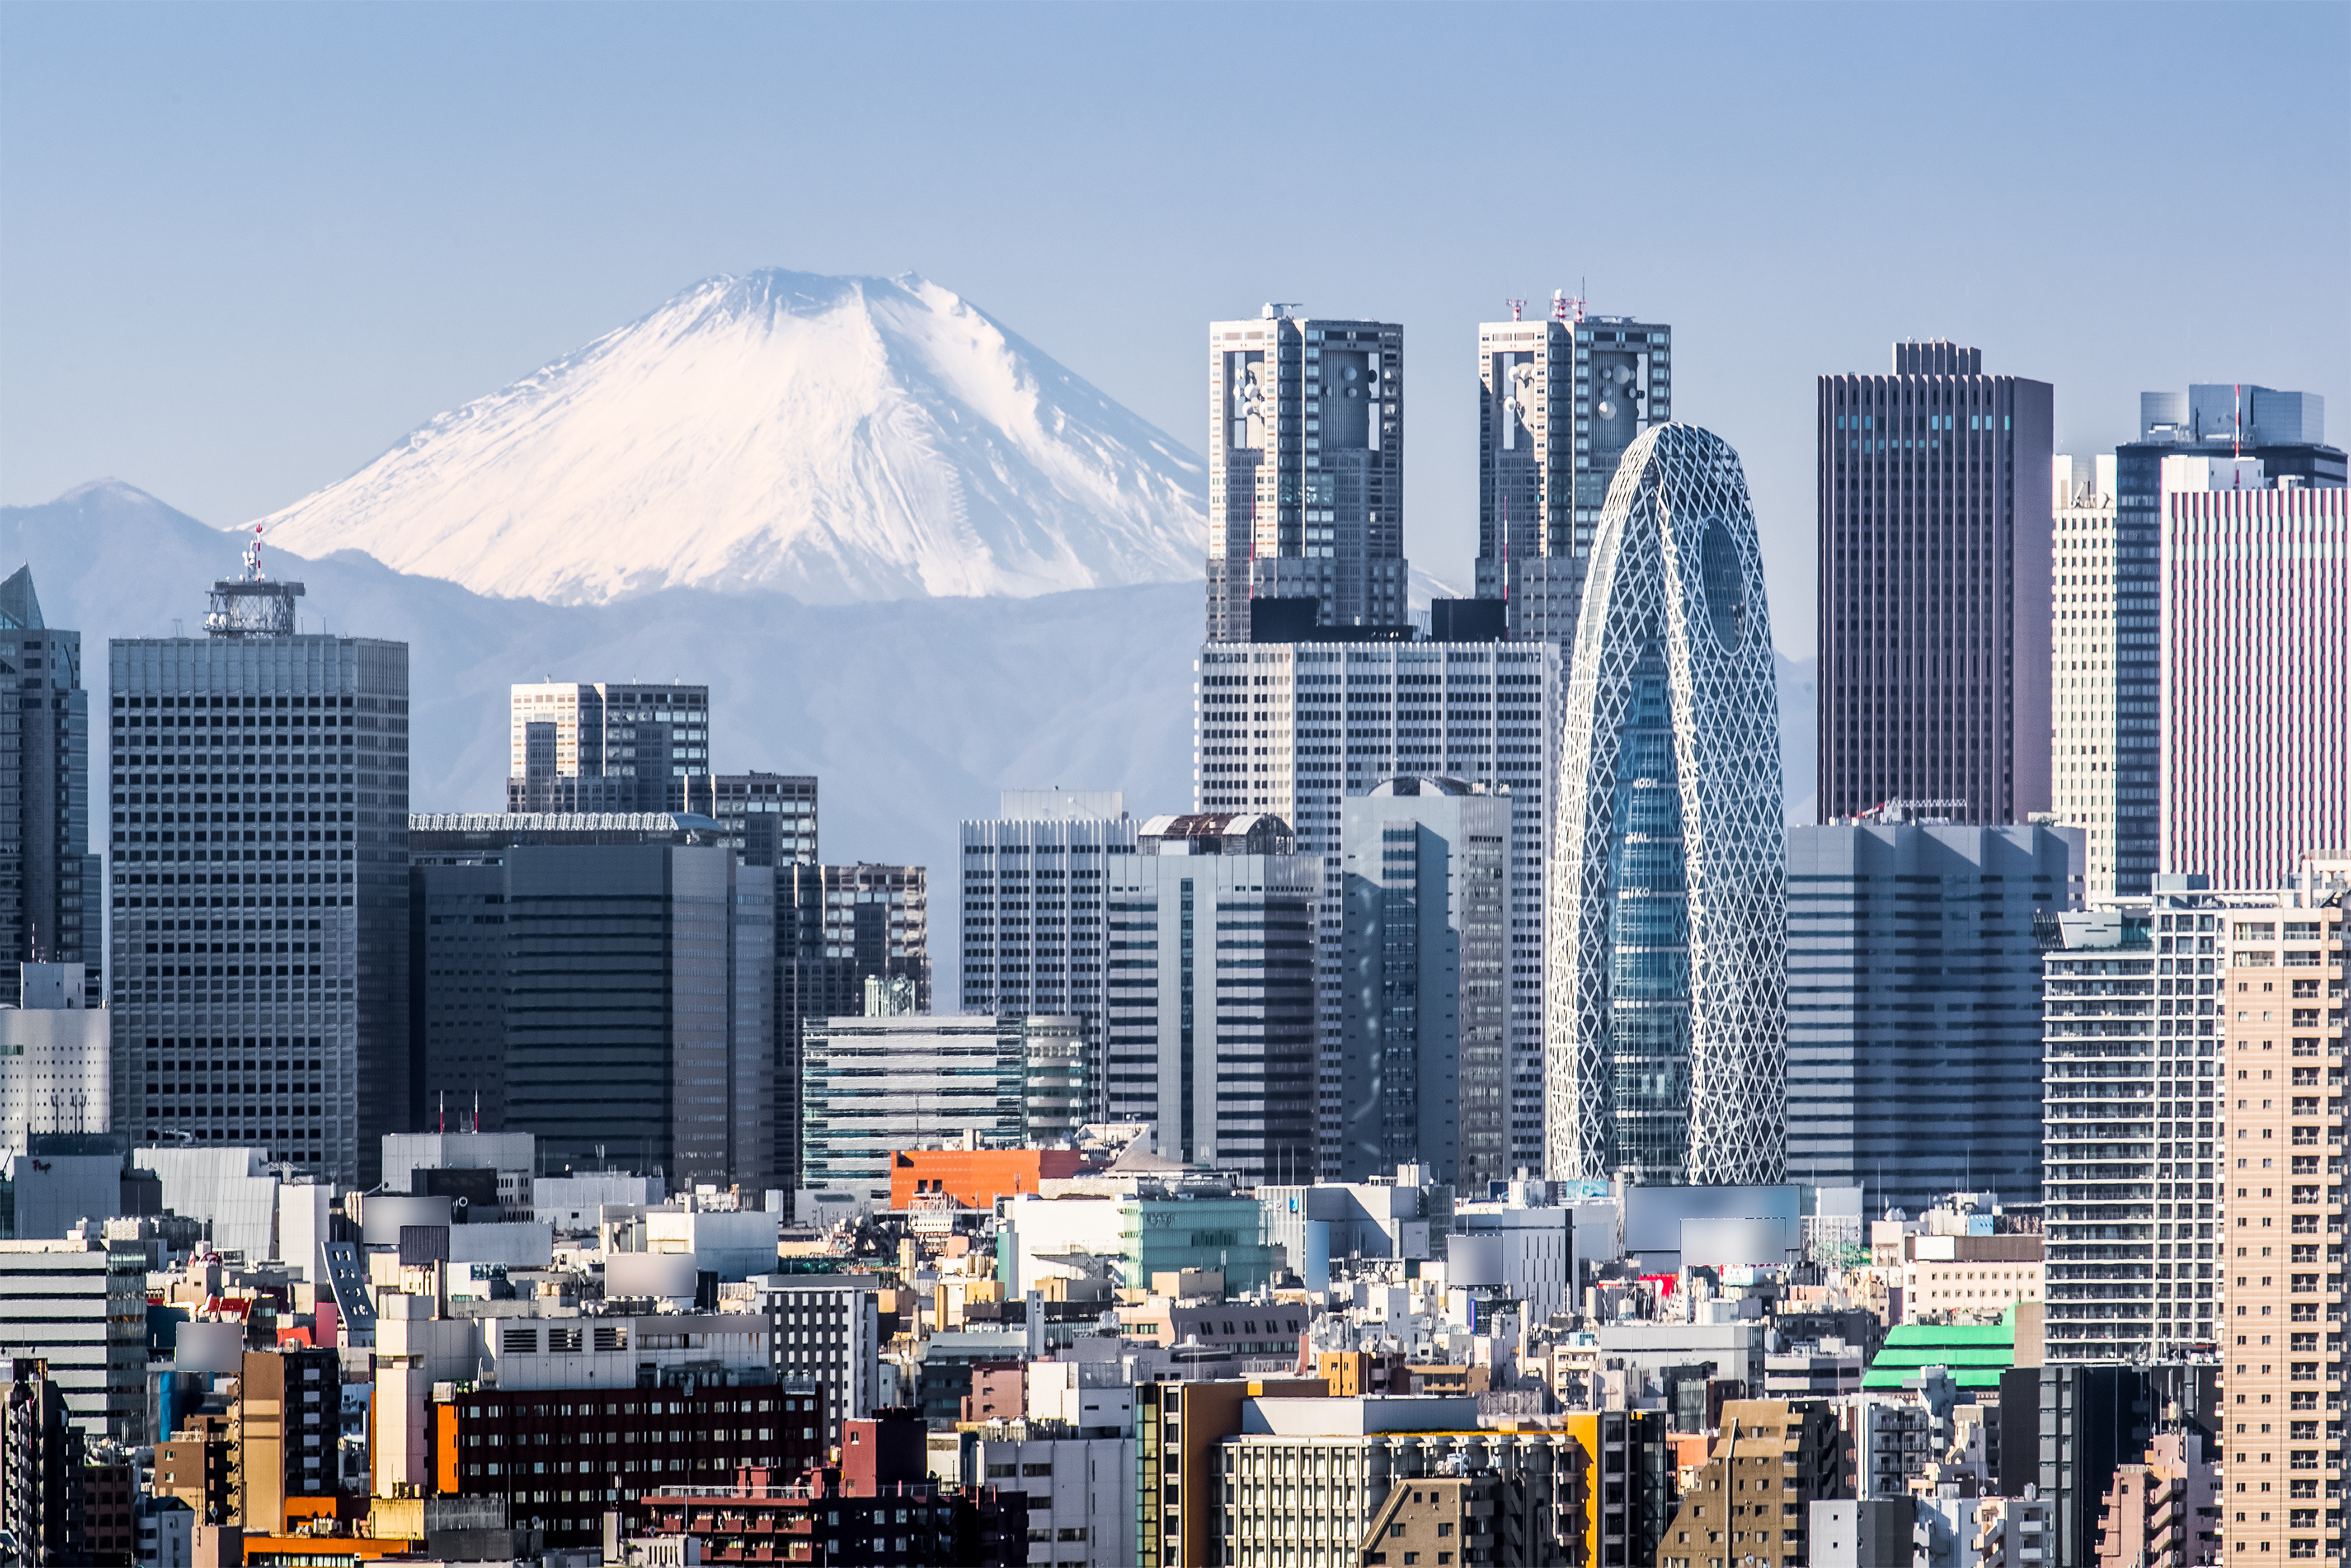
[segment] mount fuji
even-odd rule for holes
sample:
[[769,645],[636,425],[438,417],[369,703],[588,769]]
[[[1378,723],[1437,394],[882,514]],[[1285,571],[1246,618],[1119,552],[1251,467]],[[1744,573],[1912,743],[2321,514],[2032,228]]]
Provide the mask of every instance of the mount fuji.
[[1197,579],[1206,549],[1206,483],[1203,461],[950,290],[910,274],[889,279],[768,271],[711,277],[520,382],[432,420],[357,473],[263,519],[269,541],[312,559],[355,549],[400,571],[448,579],[484,595],[589,605],[664,589],[784,592],[810,605],[942,597],[1010,596]]

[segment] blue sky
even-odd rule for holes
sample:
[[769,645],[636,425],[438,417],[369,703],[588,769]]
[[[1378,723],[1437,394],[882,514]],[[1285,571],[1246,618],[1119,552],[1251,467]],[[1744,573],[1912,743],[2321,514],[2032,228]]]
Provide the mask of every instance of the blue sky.
[[1407,551],[1424,569],[1460,580],[1474,549],[1473,324],[1583,279],[1595,309],[1667,319],[1677,329],[1676,413],[1724,434],[1745,458],[1765,534],[1778,643],[1798,654],[1812,647],[1812,383],[1820,371],[1881,369],[1895,337],[1944,336],[1981,346],[1987,368],[2054,382],[2061,449],[2086,453],[2131,435],[2138,390],[2239,378],[2324,393],[2339,445],[2351,420],[2351,6],[2302,5],[1340,6],[47,5],[0,5],[0,502],[29,503],[110,474],[218,525],[252,517],[347,474],[434,413],[506,383],[709,274],[763,267],[934,277],[1196,448],[1200,326],[1272,298],[1407,324]]

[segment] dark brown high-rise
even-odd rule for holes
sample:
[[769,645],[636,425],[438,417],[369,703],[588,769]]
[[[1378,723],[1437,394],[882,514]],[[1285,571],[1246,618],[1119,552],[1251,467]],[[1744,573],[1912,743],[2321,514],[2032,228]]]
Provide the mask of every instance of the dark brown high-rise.
[[1894,344],[1892,375],[1823,375],[1818,382],[1818,820],[1825,823],[1905,801],[1904,814],[1982,824],[2022,822],[2050,807],[2052,388],[2046,382],[1981,373],[1980,350],[1938,341]]

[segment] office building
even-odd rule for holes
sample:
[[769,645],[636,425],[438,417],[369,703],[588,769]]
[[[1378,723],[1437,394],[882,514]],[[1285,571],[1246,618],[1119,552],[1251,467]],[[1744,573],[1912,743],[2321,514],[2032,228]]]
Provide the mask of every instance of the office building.
[[2263,887],[2277,884],[2304,852],[2351,845],[2351,489],[2313,487],[2293,475],[2271,479],[2258,459],[2172,455],[2162,462],[2159,811],[2161,871],[2206,873],[2220,886]]
[[111,1130],[110,1020],[105,1009],[87,1006],[89,991],[81,962],[18,964],[20,1005],[0,1009],[0,1156],[27,1150],[34,1134],[102,1134]]
[[1549,850],[1562,652],[1556,644],[1439,643],[1272,643],[1202,649],[1196,716],[1195,796],[1201,812],[1259,810],[1294,824],[1299,852],[1321,857],[1324,875],[1318,911],[1319,1140],[1330,1155],[1322,1178],[1336,1181],[1343,1086],[1339,953],[1343,909],[1341,832],[1343,802],[1400,773],[1442,775],[1481,785],[1510,801],[1507,1027],[1510,1064],[1510,1166],[1541,1168],[1543,1159],[1544,877]]
[[[2056,612],[2058,726],[2085,729],[2105,719],[2113,736],[2110,769],[2075,771],[2073,796],[2091,798],[2088,813],[2111,817],[2115,894],[2147,894],[2159,862],[2161,624],[2160,547],[2164,461],[2168,456],[2251,457],[2273,479],[2291,478],[2313,488],[2341,487],[2346,480],[2346,455],[2324,443],[2324,399],[2250,385],[2208,384],[2178,392],[2140,394],[2139,438],[2096,460],[2095,476],[2076,463],[2072,477],[2111,497],[2111,530],[2101,529],[2102,517],[2079,518],[2058,532],[2058,590]],[[2057,805],[2063,821],[2076,821],[2061,798]],[[2099,874],[2093,866],[2093,897],[2101,896]],[[2173,868],[2190,872],[2217,870],[2200,863]],[[2110,530],[2111,551],[2099,541]]]
[[1024,1064],[1021,1142],[1024,1147],[1040,1148],[1049,1145],[1073,1145],[1084,1124],[1092,1119],[1099,1098],[1095,1051],[1085,1038],[1084,1020],[1075,1015],[1027,1015],[1021,1019]]
[[712,810],[708,685],[665,684],[558,683],[516,684],[510,689],[510,762],[506,809],[510,813],[587,814]]
[[747,864],[766,867],[819,861],[818,779],[810,775],[784,775],[755,770],[749,773],[716,775],[711,781],[709,812],[719,823],[727,841]]
[[1158,1152],[1170,1158],[1271,1181],[1295,1179],[1317,1167],[1316,910],[1322,869],[1317,857],[1297,852],[1287,823],[1259,813],[1154,817],[1140,826],[1136,854],[1110,858],[1105,886],[1110,937],[1104,1033],[1104,1102],[1110,1121],[1155,1123]]
[[28,565],[0,582],[0,965],[45,961],[84,965],[89,990],[80,1006],[100,1006],[101,858],[89,852],[89,698],[83,685],[80,632],[47,627]]
[[2231,896],[2208,892],[2201,878],[2160,878],[2152,895],[2059,918],[2043,959],[2045,1353],[2051,1364],[2178,1357],[2210,1347],[2215,1336],[2215,1158],[2225,1157],[2227,1109],[2216,1089],[2220,1064],[2215,1051],[2216,949]]
[[849,1016],[808,1020],[803,1036],[801,1109],[801,1213],[821,1222],[849,1212],[873,1213],[890,1207],[891,1151],[972,1138],[981,1146],[1012,1146],[1020,1141],[1026,1074],[1025,1035],[1018,1018],[913,1015],[877,1017]]
[[[2125,739],[2154,731],[2154,702],[2122,704],[2117,597],[2123,580],[2138,570],[2138,563],[2125,557],[2116,525],[2115,460],[2103,454],[2086,465],[2061,454],[2053,458],[2053,565],[2051,633],[2053,677],[2051,800],[2055,821],[2083,830],[2085,847],[2085,897],[2095,904],[2112,902],[2124,883],[2126,818],[2146,818],[2153,801],[2151,768],[2144,805],[2132,806],[2137,785],[2124,783],[2122,755]],[[2127,880],[2136,894],[2147,894],[2151,865]]]
[[[773,870],[742,864],[706,817],[639,813],[596,815],[416,815],[408,824],[419,907],[416,998],[423,1122],[438,1131],[444,1095],[466,1116],[463,1130],[534,1134],[547,1169],[631,1167],[684,1187],[701,1181],[758,1192],[774,1185],[777,1043],[772,1023]],[[499,1112],[472,1123],[474,1092]]]
[[842,1421],[871,1417],[875,1406],[879,1366],[879,1277],[872,1274],[788,1275],[763,1273],[749,1278],[758,1311],[766,1315],[770,1360],[776,1378],[785,1383],[813,1382],[822,1392],[821,1437],[826,1448],[840,1444]]
[[776,1089],[777,1170],[788,1174],[800,1169],[802,1060],[806,1028],[831,1018],[859,1016],[867,1010],[868,981],[880,980],[900,1012],[927,1015],[932,1009],[932,972],[927,951],[927,878],[925,867],[871,863],[827,865],[794,862],[776,869],[776,1001],[772,1013],[778,1059]]
[[1552,1177],[1604,1177],[1630,1169],[1645,1183],[1731,1184],[1780,1181],[1785,1156],[1786,860],[1772,643],[1753,517],[1737,454],[1708,432],[1674,423],[1644,434],[1621,463],[1600,526],[1568,689],[1560,767],[1558,831],[1550,873],[1547,1167]]
[[1134,853],[1136,827],[1119,791],[1084,791],[1004,790],[998,818],[961,822],[962,930],[961,1010],[969,1013],[1026,1012],[1073,1016],[1089,1050],[1089,1082],[1098,1088],[1104,954],[1103,885],[1108,857]]
[[1341,1180],[1357,1183],[1405,1165],[1426,1165],[1438,1181],[1477,1193],[1510,1175],[1510,1075],[1506,1021],[1510,800],[1456,779],[1409,775],[1386,780],[1343,806],[1343,910],[1341,946]]
[[406,815],[409,771],[408,648],[402,643],[298,632],[296,613],[303,585],[266,579],[256,546],[247,549],[244,576],[214,584],[204,637],[115,639],[110,644],[111,993],[115,1122],[141,1141],[261,1145],[270,1155],[345,1185],[372,1186],[381,1134],[411,1126]]
[[1314,601],[1316,623],[1332,626],[1404,625],[1408,616],[1409,566],[1404,556],[1402,327],[1395,323],[1305,318],[1288,306],[1268,305],[1259,319],[1209,323],[1209,532],[1207,641],[1249,642],[1254,600]]
[[2228,1488],[2223,1561],[2313,1557],[2341,1547],[2340,1497],[2320,1495],[2324,1479],[2341,1469],[2346,1456],[2340,1409],[2325,1404],[2344,1375],[2340,1312],[2344,1278],[2337,1228],[2342,1203],[2343,1076],[2346,895],[2351,895],[2351,857],[2307,857],[2267,896],[2227,900],[2219,1034],[2228,1132],[2221,1210],[2226,1218],[2220,1354],[2229,1398],[2220,1438]]
[[1893,800],[1928,802],[1960,823],[2012,824],[2049,809],[2052,390],[2047,383],[1982,372],[1980,350],[1938,341],[1896,343],[1891,375],[1824,375],[1818,380],[1818,808],[1822,822],[1851,817]]
[[1546,640],[1572,647],[1591,545],[1608,488],[1624,452],[1642,432],[1671,420],[1671,328],[1622,317],[1585,317],[1582,301],[1555,293],[1549,319],[1481,323],[1479,346],[1480,480],[1476,595],[1505,604],[1506,635],[1512,641]]
[[2042,924],[2081,904],[2083,832],[2075,828],[1954,826],[1880,821],[1788,830],[1788,1171],[1810,1183],[1865,1189],[1864,1214],[1928,1211],[1952,1191],[1995,1192],[2011,1206],[2037,1203],[2042,1182]]
[[62,1394],[68,1416],[88,1441],[138,1442],[143,1427],[146,1389],[146,1249],[136,1239],[101,1240],[95,1222],[65,1239],[0,1240],[0,1358],[39,1359]]
[[[1064,1568],[1132,1568],[1136,1561],[1135,1455],[1130,1418],[1118,1435],[1080,1435],[1054,1423],[1020,1418],[985,1425],[967,1424],[961,1433],[959,1479],[967,1489],[988,1483],[1022,1490],[1028,1500],[1032,1563]],[[1052,1364],[1030,1364],[1040,1370]]]

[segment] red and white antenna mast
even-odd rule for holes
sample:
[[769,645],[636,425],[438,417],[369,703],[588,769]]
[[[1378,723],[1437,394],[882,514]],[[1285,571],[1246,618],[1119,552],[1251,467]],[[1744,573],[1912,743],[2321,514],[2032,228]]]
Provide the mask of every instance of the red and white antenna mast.
[[1523,308],[1527,302],[1524,298],[1514,298],[1505,300],[1510,308],[1512,321],[1516,322],[1521,319]]

